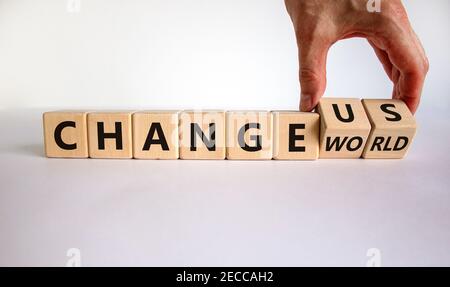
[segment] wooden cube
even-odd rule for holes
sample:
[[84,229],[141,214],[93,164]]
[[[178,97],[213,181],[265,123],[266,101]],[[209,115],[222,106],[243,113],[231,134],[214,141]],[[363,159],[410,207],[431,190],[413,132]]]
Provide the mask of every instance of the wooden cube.
[[180,152],[180,159],[225,159],[225,154],[226,150],[225,143],[225,113],[222,111],[215,111],[211,110],[207,111],[199,111],[187,110],[189,111],[184,111],[179,114]]
[[226,113],[227,141],[227,159],[248,160],[267,160],[272,159],[273,144],[272,129],[272,113],[265,111],[231,111]]
[[273,158],[277,160],[314,160],[318,158],[319,152],[319,141],[320,121],[319,114],[315,113],[305,113],[303,112],[273,111],[273,129],[274,135]]
[[178,111],[141,111],[133,114],[133,157],[139,159],[178,159],[179,155],[178,136]]
[[124,111],[120,111],[112,112],[96,112],[88,114],[88,130],[89,152],[89,156],[92,158],[132,158],[132,112]]
[[360,99],[326,98],[322,98],[318,105],[318,112],[321,118],[320,145],[320,158],[359,158],[363,151],[369,134],[371,129],[371,126]]
[[87,116],[87,113],[79,111],[56,111],[52,112],[47,112],[43,114],[44,137],[45,153],[47,157],[66,158],[87,158],[88,156]]
[[363,158],[377,158],[394,159],[403,158],[406,154],[408,149],[411,144],[416,132],[416,121],[408,108],[404,102],[400,100],[384,99],[364,99],[362,102],[372,126],[372,129],[367,143],[363,153]]

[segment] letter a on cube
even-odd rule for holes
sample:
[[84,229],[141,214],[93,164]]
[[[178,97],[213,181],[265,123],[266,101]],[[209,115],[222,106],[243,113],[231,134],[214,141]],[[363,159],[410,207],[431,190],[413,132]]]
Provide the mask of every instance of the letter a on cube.
[[373,158],[377,158],[394,159],[403,158],[406,154],[411,144],[416,132],[416,122],[413,116],[404,102],[400,100],[384,99],[364,99],[362,102],[369,118],[372,128],[368,141],[363,153],[363,157],[368,159]]
[[139,159],[178,159],[179,154],[178,139],[178,111],[140,111],[133,114],[133,157]]

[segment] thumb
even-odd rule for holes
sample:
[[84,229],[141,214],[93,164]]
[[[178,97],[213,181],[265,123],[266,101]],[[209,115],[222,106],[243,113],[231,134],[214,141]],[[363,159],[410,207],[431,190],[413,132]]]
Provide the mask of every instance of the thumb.
[[330,45],[328,42],[322,39],[314,39],[307,41],[301,41],[299,44],[299,58],[300,72],[299,72],[301,91],[300,110],[308,112],[312,110],[315,107],[325,91],[326,85],[326,64],[327,56]]

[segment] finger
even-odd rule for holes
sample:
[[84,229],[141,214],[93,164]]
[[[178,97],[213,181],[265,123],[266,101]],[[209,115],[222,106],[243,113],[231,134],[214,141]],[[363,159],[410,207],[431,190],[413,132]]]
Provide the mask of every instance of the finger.
[[386,51],[392,64],[399,70],[399,75],[397,81],[397,92],[398,98],[404,101],[413,114],[417,110],[419,103],[425,78],[428,71],[428,61],[421,46],[419,41],[413,32],[411,31],[397,37],[390,38],[387,42]]
[[399,80],[401,75],[399,70],[395,67],[393,67],[392,75],[392,79],[394,83],[393,91],[392,96],[393,99],[400,99],[399,88]]
[[415,113],[419,105],[424,81],[424,76],[420,73],[401,73],[398,84],[397,98],[405,102],[408,107],[413,114]]
[[399,87],[398,80],[394,85],[393,89],[392,98],[393,99],[400,99]]
[[370,45],[371,45],[374,50],[375,54],[382,64],[384,69],[390,80],[394,82],[393,77],[393,66],[391,62],[390,61],[388,54],[380,48],[376,46],[376,45],[373,41],[369,40],[368,41]]
[[299,52],[300,70],[299,74],[300,80],[301,90],[300,111],[310,111],[315,107],[325,91],[326,85],[326,63],[328,50],[331,44],[326,40],[319,37],[316,37],[308,41],[301,41],[299,44]]

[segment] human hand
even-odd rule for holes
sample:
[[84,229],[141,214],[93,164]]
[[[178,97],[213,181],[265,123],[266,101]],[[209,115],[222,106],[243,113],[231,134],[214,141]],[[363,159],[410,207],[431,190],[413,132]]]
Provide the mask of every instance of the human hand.
[[394,85],[392,97],[404,101],[413,113],[417,110],[424,81],[429,68],[429,63],[422,46],[411,26],[406,12],[400,0],[381,1],[381,11],[370,13],[367,8],[368,0],[285,0],[286,7],[294,25],[299,52],[301,93],[300,110],[305,111],[312,111],[324,93],[326,86],[326,61],[329,48],[337,41],[353,37],[362,37],[367,39]]

